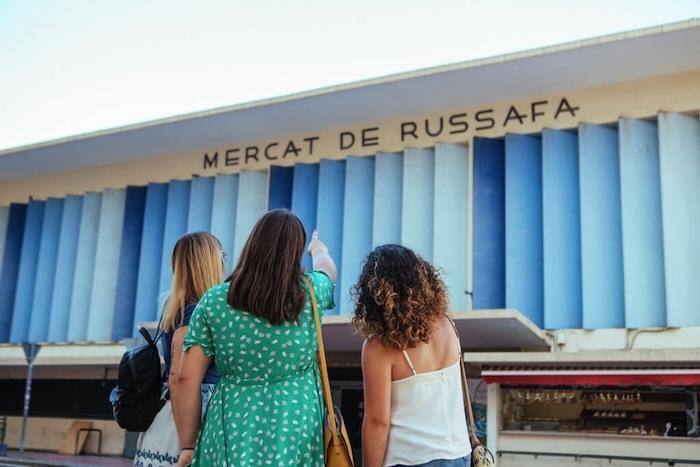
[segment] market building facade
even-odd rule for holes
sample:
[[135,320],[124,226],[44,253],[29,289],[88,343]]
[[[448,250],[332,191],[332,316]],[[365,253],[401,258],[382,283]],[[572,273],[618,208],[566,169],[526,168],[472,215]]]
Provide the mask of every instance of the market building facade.
[[478,427],[503,466],[548,465],[609,461],[646,465],[654,458],[700,459],[698,392],[700,381],[700,69],[700,22],[692,21],[554,47],[442,67],[138,125],[0,152],[0,393],[0,415],[8,415],[8,445],[17,446],[26,367],[21,343],[39,343],[27,447],[56,450],[73,419],[89,420],[105,433],[103,452],[127,454],[135,439],[111,422],[106,396],[115,382],[117,361],[142,324],[153,325],[170,284],[170,252],[177,237],[189,231],[210,231],[222,240],[230,270],[254,221],[267,209],[285,207],[298,214],[308,232],[317,227],[339,266],[336,308],[326,317],[325,330],[335,388],[357,446],[362,409],[359,340],[350,327],[351,289],[365,255],[376,245],[402,242],[436,264],[444,273],[478,405]]

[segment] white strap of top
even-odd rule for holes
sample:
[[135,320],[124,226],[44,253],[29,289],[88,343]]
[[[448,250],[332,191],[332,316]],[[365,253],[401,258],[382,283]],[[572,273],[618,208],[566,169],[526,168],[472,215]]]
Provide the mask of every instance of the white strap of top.
[[410,358],[406,350],[402,350],[403,355],[412,372],[413,376],[417,374]]

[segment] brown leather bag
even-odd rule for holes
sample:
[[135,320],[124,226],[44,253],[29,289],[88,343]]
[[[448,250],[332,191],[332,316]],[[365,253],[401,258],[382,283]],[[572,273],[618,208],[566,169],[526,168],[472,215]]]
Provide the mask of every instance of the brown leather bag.
[[[464,360],[460,349],[460,353],[459,357],[461,370],[463,399],[465,411],[468,420],[469,430],[469,438],[472,449],[471,458],[471,463],[472,467],[492,467],[496,464],[492,453],[481,443],[476,434],[476,430],[472,408]],[[459,334],[454,322],[450,320],[458,339],[459,341]]]
[[308,278],[304,277],[304,281],[310,296],[314,317],[318,346],[318,358],[325,408],[323,420],[323,432],[325,455],[325,466],[330,467],[354,467],[352,450],[346,428],[339,409],[333,406],[324,347],[319,310],[313,287]]

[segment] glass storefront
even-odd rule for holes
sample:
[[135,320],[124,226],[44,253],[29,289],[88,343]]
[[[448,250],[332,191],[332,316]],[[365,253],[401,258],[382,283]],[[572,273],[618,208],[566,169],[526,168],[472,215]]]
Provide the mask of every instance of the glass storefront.
[[504,386],[502,394],[502,429],[508,431],[525,431],[610,434],[623,436],[694,437],[700,436],[698,421],[698,387],[652,387],[648,386],[630,387],[512,387]]

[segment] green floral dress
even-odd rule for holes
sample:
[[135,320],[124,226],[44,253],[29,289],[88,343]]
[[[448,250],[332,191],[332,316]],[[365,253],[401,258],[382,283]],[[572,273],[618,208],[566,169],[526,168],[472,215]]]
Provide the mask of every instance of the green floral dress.
[[[232,309],[227,302],[228,283],[212,287],[200,300],[191,319],[183,347],[185,351],[198,345],[207,356],[214,357],[221,377],[210,401],[196,447],[192,466],[324,466],[322,430],[322,400],[318,367],[316,360],[317,345],[313,313],[308,295],[299,323],[287,323],[278,326],[272,325],[265,319],[240,310]],[[334,284],[328,276],[321,272],[311,272],[306,275],[312,282],[320,310],[333,308]]]

